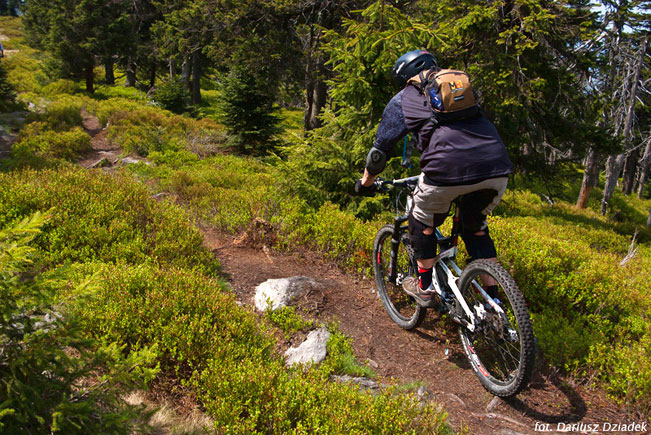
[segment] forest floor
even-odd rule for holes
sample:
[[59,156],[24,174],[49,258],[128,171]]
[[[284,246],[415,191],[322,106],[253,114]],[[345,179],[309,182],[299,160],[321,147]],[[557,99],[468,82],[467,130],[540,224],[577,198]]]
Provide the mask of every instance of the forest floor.
[[[252,305],[256,286],[269,279],[307,276],[323,284],[299,302],[298,311],[321,322],[337,321],[342,332],[352,339],[352,345],[358,361],[369,364],[379,376],[379,383],[424,385],[435,400],[443,405],[452,428],[474,434],[532,434],[538,432],[606,433],[604,423],[630,424],[647,422],[647,417],[613,403],[601,389],[585,387],[539,363],[529,388],[512,400],[497,399],[484,390],[471,368],[460,345],[456,326],[431,310],[421,326],[412,331],[405,331],[392,322],[385,311],[372,280],[344,273],[337,267],[309,251],[286,253],[272,251],[264,241],[250,234],[229,235],[209,227],[201,228],[205,246],[213,252],[220,261],[226,277],[241,303]],[[115,160],[121,152],[110,143],[95,117],[83,113],[85,130],[92,136],[92,150],[79,161],[86,168],[102,158]]]

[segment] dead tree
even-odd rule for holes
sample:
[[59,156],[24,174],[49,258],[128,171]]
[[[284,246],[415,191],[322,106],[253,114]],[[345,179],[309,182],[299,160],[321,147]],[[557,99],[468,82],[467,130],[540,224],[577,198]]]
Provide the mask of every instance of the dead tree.
[[[646,52],[647,42],[646,36],[641,43],[638,56],[634,57],[627,57],[620,51],[619,57],[625,62],[625,73],[621,79],[622,85],[618,91],[619,99],[615,102],[619,103],[615,109],[614,121],[616,122],[615,129],[615,136],[621,135],[626,146],[630,146],[631,133],[634,116],[635,103],[637,98],[638,84]],[[605,216],[608,202],[612,196],[621,173],[625,160],[626,152],[616,155],[609,156],[606,165],[606,178],[601,205],[601,214]],[[624,47],[617,47],[618,50]]]
[[643,193],[644,185],[648,177],[649,167],[651,164],[651,134],[646,140],[646,147],[640,164],[641,168],[640,176],[638,182],[638,198],[641,198]]
[[582,184],[576,206],[577,209],[586,208],[590,193],[593,188],[597,186],[599,177],[599,154],[595,147],[591,146],[585,160],[585,169]]

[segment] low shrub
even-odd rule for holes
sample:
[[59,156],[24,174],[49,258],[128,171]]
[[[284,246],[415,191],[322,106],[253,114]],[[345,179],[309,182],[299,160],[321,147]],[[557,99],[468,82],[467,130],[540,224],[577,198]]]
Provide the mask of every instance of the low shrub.
[[[84,319],[84,325],[90,333],[112,340],[118,340],[129,348],[136,348],[143,345],[154,346],[159,350],[159,361],[163,370],[172,373],[195,391],[219,432],[240,433],[342,432],[438,433],[444,429],[444,416],[434,403],[422,406],[417,400],[389,391],[375,395],[362,392],[354,387],[329,382],[329,376],[341,355],[351,351],[345,340],[335,332],[335,340],[328,346],[334,361],[304,372],[300,369],[286,370],[282,358],[274,354],[275,340],[257,316],[237,305],[232,293],[224,291],[222,282],[180,269],[162,269],[148,265],[89,265],[90,270],[98,270],[98,281],[102,283],[91,303],[79,308],[78,314]],[[76,271],[82,276],[89,272],[83,268]]]
[[[534,330],[544,355],[551,363],[581,376],[592,370],[610,386],[612,392],[622,393],[622,385],[627,385],[632,393],[626,397],[637,400],[650,395],[649,383],[651,378],[645,368],[651,356],[647,347],[651,329],[642,319],[651,315],[651,303],[648,299],[646,289],[651,278],[651,257],[647,246],[640,246],[640,253],[624,266],[619,265],[630,247],[630,239],[605,229],[598,221],[593,224],[596,229],[555,218],[542,220],[538,217],[513,217],[506,219],[491,219],[491,229],[503,264],[508,266],[524,293],[534,320]],[[630,348],[627,352],[617,352],[624,347]],[[638,341],[645,344],[630,346]],[[624,369],[627,364],[636,365]]]
[[190,101],[190,94],[182,79],[179,78],[167,81],[157,86],[154,93],[154,101],[159,104],[165,109],[177,114],[180,114],[188,110]]
[[50,101],[42,112],[31,112],[28,120],[40,122],[45,129],[61,132],[69,130],[75,127],[81,127],[83,119],[80,112],[83,105],[83,100],[79,98],[67,95],[58,95],[54,100]]
[[7,67],[9,81],[18,93],[27,92],[32,92],[39,93],[42,87],[51,82],[47,72],[46,72],[40,59],[41,55],[39,51],[22,46],[20,51],[13,54],[12,57],[3,62]]
[[[138,409],[127,405],[120,397],[131,388],[143,388],[157,372],[153,363],[156,354],[147,347],[123,356],[122,348],[113,343],[100,344],[84,336],[79,320],[70,308],[80,299],[55,304],[55,291],[66,280],[66,275],[60,271],[43,275],[34,264],[38,252],[31,244],[44,223],[43,217],[38,213],[10,227],[0,230],[0,368],[0,431],[4,433],[124,433],[131,428]],[[80,298],[87,296],[87,287],[93,283],[83,279],[84,283],[74,289]]]
[[43,260],[49,264],[93,261],[116,262],[135,264],[151,262],[162,265],[185,267],[213,274],[218,271],[218,264],[210,252],[201,246],[202,237],[198,231],[189,224],[187,215],[176,206],[168,202],[157,202],[151,199],[148,189],[127,174],[108,175],[100,171],[91,171],[70,167],[63,170],[28,171],[0,174],[0,228],[21,219],[37,210],[55,208],[50,222],[36,241],[37,245],[43,252]]
[[[12,151],[12,155],[17,167],[28,166],[34,166],[34,163],[30,163],[38,160],[57,159],[72,161],[76,159],[84,152],[90,150],[91,146],[91,137],[79,127],[74,128],[69,131],[58,132],[53,130],[44,130],[41,122],[29,124],[21,133],[21,138],[14,145]],[[37,167],[41,166],[36,164]]]
[[267,319],[274,325],[282,330],[285,334],[285,338],[289,340],[292,334],[305,329],[310,328],[314,325],[314,321],[307,321],[291,307],[286,306],[274,310],[268,309],[266,312]]
[[81,90],[81,89],[78,83],[71,80],[65,79],[60,79],[42,87],[41,91],[41,95],[52,97],[63,94],[67,94],[71,95]]

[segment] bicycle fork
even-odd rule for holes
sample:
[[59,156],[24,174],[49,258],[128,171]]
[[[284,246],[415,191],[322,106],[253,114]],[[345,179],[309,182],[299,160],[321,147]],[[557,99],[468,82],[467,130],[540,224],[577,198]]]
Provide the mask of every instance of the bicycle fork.
[[405,277],[404,276],[398,277],[397,255],[401,241],[400,239],[403,233],[402,226],[407,220],[409,216],[405,215],[394,218],[394,225],[393,234],[391,240],[389,280],[397,285],[401,285]]

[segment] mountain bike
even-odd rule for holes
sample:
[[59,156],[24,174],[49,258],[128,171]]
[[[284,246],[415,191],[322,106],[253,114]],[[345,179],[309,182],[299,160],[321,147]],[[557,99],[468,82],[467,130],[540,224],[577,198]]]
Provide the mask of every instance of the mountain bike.
[[[436,242],[438,246],[434,264],[433,285],[438,295],[433,306],[459,325],[460,340],[471,366],[484,388],[494,395],[501,397],[512,397],[526,387],[532,375],[535,358],[535,344],[530,318],[523,295],[514,280],[506,270],[496,262],[483,259],[472,261],[462,270],[456,263],[461,225],[458,198],[455,202],[451,234],[445,237],[439,229],[435,228]],[[410,242],[407,221],[418,176],[388,181],[377,178],[375,182],[379,192],[386,192],[391,185],[396,191],[395,204],[397,214],[392,224],[386,225],[379,230],[374,241],[373,263],[378,293],[391,319],[401,327],[408,330],[419,326],[432,302],[424,307],[402,289],[402,283],[408,276],[416,276],[417,264]],[[497,297],[492,298],[485,289],[491,277],[498,283]]]

